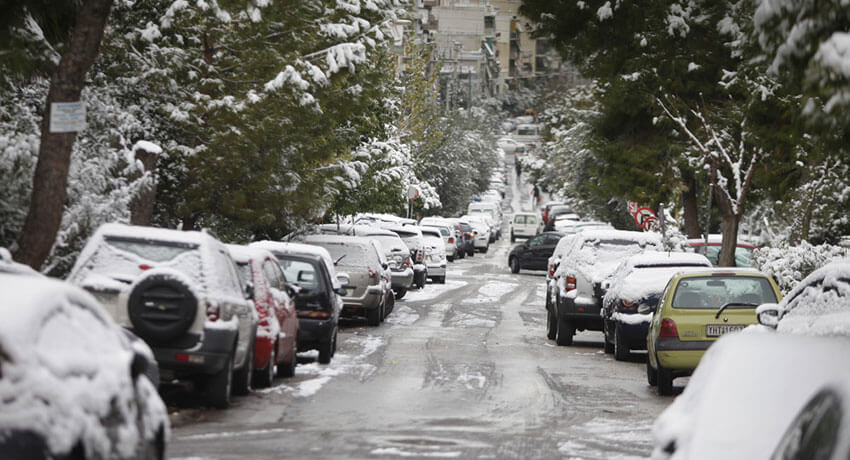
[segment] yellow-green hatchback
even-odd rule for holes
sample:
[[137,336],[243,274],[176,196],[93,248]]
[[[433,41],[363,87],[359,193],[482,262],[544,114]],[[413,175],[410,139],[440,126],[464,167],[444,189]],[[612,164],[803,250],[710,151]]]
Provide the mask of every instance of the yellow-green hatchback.
[[763,303],[777,303],[782,298],[778,287],[770,276],[751,269],[739,269],[720,268],[708,271],[681,273],[672,277],[662,295],[654,312],[647,336],[647,379],[650,385],[657,386],[658,395],[671,395],[673,378],[691,375],[705,352],[716,339],[724,334],[741,330],[751,324],[757,324],[755,309]]

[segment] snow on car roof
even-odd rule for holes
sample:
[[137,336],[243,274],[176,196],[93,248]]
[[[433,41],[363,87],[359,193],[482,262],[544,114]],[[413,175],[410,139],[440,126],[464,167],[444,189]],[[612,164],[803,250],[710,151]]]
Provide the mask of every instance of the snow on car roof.
[[269,251],[260,247],[254,246],[248,246],[232,244],[225,244],[232,257],[237,263],[247,263],[252,259],[261,260],[267,257],[274,258],[273,254]]
[[850,259],[843,259],[829,264],[811,273],[780,302],[780,309],[784,311],[776,330],[786,333],[812,335],[837,335],[850,337]]
[[606,292],[605,297],[610,297],[616,299],[624,299],[639,300],[654,295],[660,294],[672,277],[680,273],[699,272],[704,271],[704,267],[686,266],[671,266],[654,266],[636,269],[628,273],[622,278],[618,278],[612,279],[612,284],[609,290]]
[[438,229],[436,227],[420,226],[419,228],[423,235],[435,236],[441,238],[442,240],[442,235]]
[[264,240],[250,243],[249,247],[256,247],[268,250],[274,254],[291,255],[301,255],[318,256],[324,261],[333,283],[335,289],[341,286],[336,277],[336,272],[333,261],[328,251],[324,248],[318,246],[300,243],[282,242]]
[[[155,391],[143,375],[134,385],[130,371],[133,353],[127,338],[90,294],[67,283],[47,278],[0,274],[0,292],[4,292],[0,307],[0,351],[0,364],[4,377],[0,386],[0,431],[30,430],[42,435],[53,452],[69,452],[81,437],[87,453],[98,458],[132,457],[137,441],[137,433],[126,426],[120,427],[123,437],[116,453],[109,445],[110,436],[102,421],[106,419],[131,420],[135,425],[136,415],[130,402],[134,397],[136,385],[146,385],[153,396]],[[158,397],[149,399],[152,409],[149,413],[158,415],[161,423],[168,424],[165,409]]]
[[631,267],[668,266],[696,265],[706,267],[712,267],[711,262],[702,254],[682,252],[645,251],[641,253],[631,256],[627,262]]
[[724,335],[709,348],[681,395],[655,420],[652,431],[655,445],[653,458],[668,458],[663,449],[675,442],[675,458],[763,458],[773,451],[797,414],[810,398],[822,387],[837,385],[846,389],[850,384],[850,342],[841,339],[795,336],[747,331]]

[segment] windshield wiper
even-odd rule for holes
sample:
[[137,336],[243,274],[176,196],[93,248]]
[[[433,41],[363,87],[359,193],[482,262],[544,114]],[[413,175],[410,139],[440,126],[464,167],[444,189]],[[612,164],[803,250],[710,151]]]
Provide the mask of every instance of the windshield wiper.
[[335,267],[343,258],[345,258],[347,254],[343,254],[340,258],[337,259],[334,263]]
[[729,302],[725,304],[717,311],[715,318],[716,319],[718,319],[720,314],[726,309],[731,306],[757,307],[758,305],[753,303],[741,302]]

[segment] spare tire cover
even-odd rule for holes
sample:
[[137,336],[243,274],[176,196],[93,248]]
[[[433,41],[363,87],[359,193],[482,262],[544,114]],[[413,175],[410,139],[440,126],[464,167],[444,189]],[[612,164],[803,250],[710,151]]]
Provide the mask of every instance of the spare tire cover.
[[137,283],[130,295],[128,301],[128,314],[136,334],[150,343],[161,344],[171,341],[183,335],[191,326],[195,319],[198,308],[198,300],[189,287],[183,282],[165,274],[152,274]]

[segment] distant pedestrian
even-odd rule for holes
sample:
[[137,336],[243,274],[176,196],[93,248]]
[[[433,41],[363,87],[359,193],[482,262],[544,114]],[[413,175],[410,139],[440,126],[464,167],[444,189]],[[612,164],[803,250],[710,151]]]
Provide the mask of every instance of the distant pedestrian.
[[522,170],[521,165],[519,161],[515,160],[515,168],[517,177],[519,177],[521,174]]
[[532,191],[532,195],[535,201],[539,204],[541,200],[541,196],[539,187],[535,184]]

